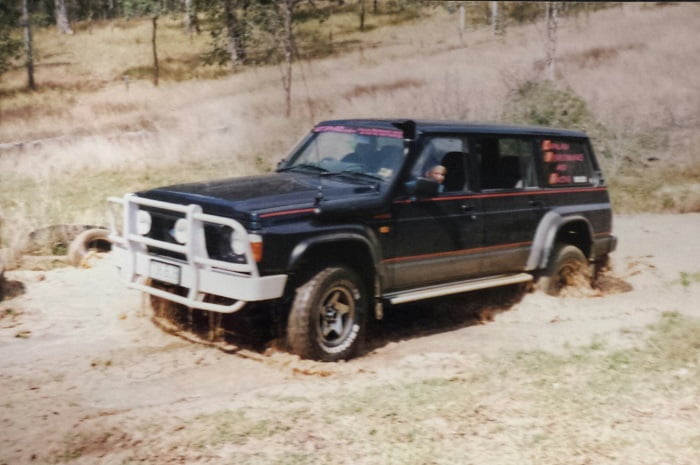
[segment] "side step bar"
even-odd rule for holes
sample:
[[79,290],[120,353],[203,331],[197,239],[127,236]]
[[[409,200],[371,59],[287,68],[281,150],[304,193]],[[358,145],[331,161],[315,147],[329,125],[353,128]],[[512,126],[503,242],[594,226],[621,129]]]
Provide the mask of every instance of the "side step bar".
[[458,282],[441,285],[430,286],[406,291],[402,291],[385,294],[383,297],[388,300],[391,304],[399,304],[459,293],[483,289],[527,282],[533,280],[533,275],[526,273],[521,273],[510,275],[501,275]]

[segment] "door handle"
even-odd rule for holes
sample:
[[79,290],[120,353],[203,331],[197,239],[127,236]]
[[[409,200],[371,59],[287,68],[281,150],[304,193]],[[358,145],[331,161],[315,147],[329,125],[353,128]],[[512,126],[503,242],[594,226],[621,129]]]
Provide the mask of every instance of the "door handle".
[[529,200],[529,205],[535,207],[542,207],[544,206],[544,202],[540,200]]
[[475,221],[477,218],[476,214],[474,214],[475,208],[473,205],[465,204],[461,204],[460,209],[465,213],[472,213],[469,217],[470,220]]

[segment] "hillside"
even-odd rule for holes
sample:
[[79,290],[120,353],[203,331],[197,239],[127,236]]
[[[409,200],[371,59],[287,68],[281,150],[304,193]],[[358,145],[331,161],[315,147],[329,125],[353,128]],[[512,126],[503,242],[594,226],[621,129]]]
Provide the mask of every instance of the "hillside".
[[[588,130],[593,136],[610,184],[615,208],[619,211],[700,211],[700,98],[699,63],[691,57],[700,56],[700,5],[682,4],[663,7],[628,5],[559,21],[557,82],[543,83],[544,44],[542,23],[509,27],[504,37],[494,38],[487,27],[470,28],[460,42],[454,16],[441,9],[419,20],[338,36],[338,41],[353,44],[335,57],[297,62],[294,69],[292,117],[284,118],[284,99],[278,66],[247,68],[230,75],[203,67],[201,80],[165,80],[158,88],[135,75],[124,81],[123,72],[147,64],[149,30],[146,23],[102,24],[61,38],[48,30],[37,33],[37,50],[43,50],[36,77],[43,89],[35,94],[17,91],[22,74],[7,74],[2,90],[0,133],[0,208],[4,214],[0,232],[0,247],[17,249],[30,230],[57,223],[106,224],[104,198],[131,190],[178,181],[241,175],[269,170],[313,123],[324,118],[394,116],[523,122],[541,121]],[[162,25],[162,58],[172,68],[187,66],[186,53],[195,54],[204,47],[204,37],[181,40],[175,21]],[[569,102],[579,110],[570,114]]]

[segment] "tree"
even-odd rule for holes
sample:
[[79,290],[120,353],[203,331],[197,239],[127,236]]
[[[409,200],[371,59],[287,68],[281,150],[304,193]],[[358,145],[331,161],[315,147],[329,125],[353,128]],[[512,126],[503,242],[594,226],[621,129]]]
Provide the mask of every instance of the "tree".
[[[255,14],[249,14],[249,10],[262,8],[260,0],[204,0],[200,5],[207,15],[212,27],[210,31],[212,39],[212,50],[207,57],[207,61],[221,64],[230,63],[236,66],[244,64],[248,58],[248,48],[249,32],[259,20]],[[271,11],[275,9],[267,5],[266,9]]]
[[545,2],[545,18],[547,31],[546,54],[546,65],[547,79],[553,81],[555,78],[555,58],[557,38],[559,3],[557,2],[547,1],[549,2]]
[[193,31],[200,32],[198,19],[197,15],[196,0],[184,0],[184,6],[185,10],[184,19],[184,28],[186,33],[190,35]]
[[505,15],[501,13],[500,8],[500,2],[496,1],[491,1],[491,18],[492,34],[495,36],[504,35],[505,31]]
[[128,16],[147,16],[151,18],[152,30],[151,40],[153,61],[153,80],[154,86],[158,86],[160,73],[159,64],[159,60],[157,50],[157,33],[158,21],[163,9],[161,0],[126,0],[125,5]]
[[364,31],[365,29],[365,0],[359,0],[360,6],[360,31]]
[[151,16],[152,24],[152,39],[151,41],[152,45],[153,65],[154,69],[154,73],[153,82],[155,86],[159,86],[159,61],[157,51],[157,23],[159,16],[158,14],[154,14]]
[[292,68],[295,46],[293,24],[293,19],[295,8],[302,0],[276,0],[276,6],[283,25],[281,40],[284,56],[284,65],[282,69],[282,81],[285,94],[285,114],[288,118],[291,114],[291,99],[292,77]]
[[464,44],[465,19],[465,7],[463,3],[460,3],[458,7],[458,31],[460,43]]
[[227,49],[231,62],[235,65],[243,64],[247,57],[247,45],[246,41],[248,25],[246,19],[248,9],[250,5],[250,1],[230,0],[224,0],[224,8],[225,24],[228,38]]
[[68,14],[66,4],[66,0],[55,0],[55,8],[56,24],[60,34],[73,34],[68,18]]
[[27,83],[29,90],[36,90],[36,85],[34,77],[33,41],[31,21],[29,11],[28,0],[22,0],[22,26],[24,30],[25,60],[25,64],[27,71],[27,75],[28,79]]

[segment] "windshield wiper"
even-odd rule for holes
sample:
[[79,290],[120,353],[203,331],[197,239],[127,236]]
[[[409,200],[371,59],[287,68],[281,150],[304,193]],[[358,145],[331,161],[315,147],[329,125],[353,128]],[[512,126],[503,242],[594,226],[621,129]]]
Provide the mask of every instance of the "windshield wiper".
[[300,169],[309,171],[310,170],[322,173],[328,173],[328,170],[317,165],[311,164],[301,163],[303,164],[299,164],[287,167],[281,168],[276,171],[280,172]]
[[386,181],[382,176],[375,174],[371,174],[359,171],[351,170],[343,170],[338,172],[329,170],[314,164],[303,163],[278,169],[277,171],[280,172],[295,170],[312,171],[316,172],[323,176],[346,176],[356,178],[361,178],[366,181],[376,182],[377,181]]
[[348,170],[344,170],[339,172],[332,172],[327,175],[334,175],[332,174],[343,175],[349,175],[353,177],[361,177],[368,180],[375,181],[386,181],[383,177],[377,174],[373,174],[367,173],[360,171]]

